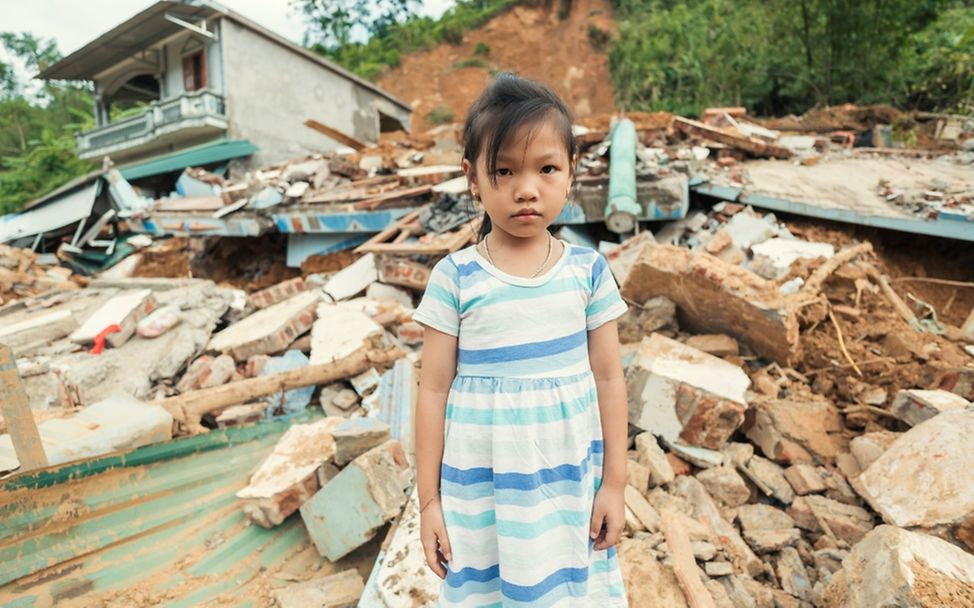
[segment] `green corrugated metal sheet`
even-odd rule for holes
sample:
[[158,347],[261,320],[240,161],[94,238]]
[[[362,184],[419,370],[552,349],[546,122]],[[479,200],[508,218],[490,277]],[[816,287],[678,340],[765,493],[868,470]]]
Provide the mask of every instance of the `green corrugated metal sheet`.
[[204,144],[123,167],[118,168],[122,176],[129,180],[180,170],[187,167],[204,165],[251,155],[258,150],[258,146],[247,140],[222,140]]
[[379,549],[379,538],[334,565],[326,561],[314,549],[298,513],[270,531],[248,523],[236,503],[235,493],[246,484],[248,477],[291,423],[314,421],[321,414],[308,412],[292,420],[266,421],[252,426],[222,430],[19,476],[0,484],[0,606],[23,607],[62,606],[274,606],[273,590],[293,582],[354,566],[366,579]]

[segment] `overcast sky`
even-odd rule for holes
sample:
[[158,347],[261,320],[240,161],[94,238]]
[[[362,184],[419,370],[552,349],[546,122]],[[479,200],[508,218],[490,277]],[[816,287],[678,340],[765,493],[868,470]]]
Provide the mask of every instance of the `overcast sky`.
[[[0,0],[0,31],[30,32],[36,36],[55,39],[62,54],[66,56],[110,29],[152,5],[155,0]],[[301,42],[304,31],[304,24],[298,12],[290,8],[288,0],[217,0],[223,5],[296,42]],[[422,13],[436,17],[453,4],[453,0],[424,0]]]

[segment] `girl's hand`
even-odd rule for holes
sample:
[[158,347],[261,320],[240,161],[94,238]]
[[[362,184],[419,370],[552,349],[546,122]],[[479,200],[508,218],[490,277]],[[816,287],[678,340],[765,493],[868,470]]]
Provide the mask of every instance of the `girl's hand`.
[[619,543],[625,523],[625,516],[624,493],[622,489],[609,486],[603,484],[600,488],[595,497],[590,528],[590,536],[595,542],[595,550],[604,550]]
[[452,559],[451,551],[439,497],[431,502],[421,514],[420,535],[428,565],[439,578],[445,579],[447,572],[445,564]]

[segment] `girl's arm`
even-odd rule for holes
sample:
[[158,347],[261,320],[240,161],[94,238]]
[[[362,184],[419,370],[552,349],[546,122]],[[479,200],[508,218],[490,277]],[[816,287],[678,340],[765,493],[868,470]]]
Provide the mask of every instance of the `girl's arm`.
[[438,491],[443,450],[443,440],[445,412],[448,394],[456,372],[457,337],[426,327],[424,334],[424,342],[421,363],[421,371],[415,421],[415,449],[417,482],[420,505],[426,504]]

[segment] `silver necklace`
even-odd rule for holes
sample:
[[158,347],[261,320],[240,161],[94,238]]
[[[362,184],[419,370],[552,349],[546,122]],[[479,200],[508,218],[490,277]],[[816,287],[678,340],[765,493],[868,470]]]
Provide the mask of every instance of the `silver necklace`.
[[[547,265],[550,259],[553,238],[549,232],[549,238],[547,252],[546,256],[542,264],[529,278],[535,278]],[[484,236],[484,246],[488,261],[494,266],[496,267],[496,265],[493,261],[490,252],[488,242],[488,236]]]

